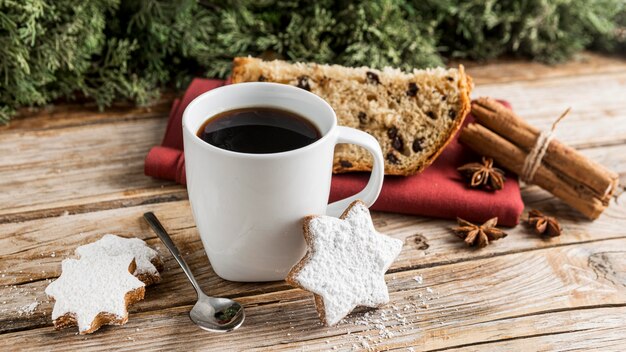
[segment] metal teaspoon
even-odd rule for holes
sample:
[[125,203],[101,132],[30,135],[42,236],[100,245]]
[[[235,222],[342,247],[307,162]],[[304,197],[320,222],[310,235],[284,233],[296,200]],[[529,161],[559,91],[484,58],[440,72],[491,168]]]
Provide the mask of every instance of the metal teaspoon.
[[198,300],[189,313],[190,319],[201,328],[208,331],[217,332],[226,332],[231,331],[240,327],[244,320],[245,316],[244,309],[240,304],[233,300],[225,298],[210,297],[203,292],[186,263],[168,234],[152,211],[144,214],[144,218],[171,253],[174,258],[178,263],[197,292]]

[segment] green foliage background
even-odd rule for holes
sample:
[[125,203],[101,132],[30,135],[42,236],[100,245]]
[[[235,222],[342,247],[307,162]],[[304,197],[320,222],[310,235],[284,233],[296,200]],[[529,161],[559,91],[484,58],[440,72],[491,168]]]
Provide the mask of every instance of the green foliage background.
[[623,53],[626,46],[626,0],[390,0],[356,1],[239,0],[235,1],[189,0],[0,0],[0,120],[7,121],[18,107],[43,105],[58,99],[90,98],[103,107],[118,99],[128,99],[140,104],[150,103],[166,85],[183,88],[193,76],[224,77],[228,74],[232,57],[242,55],[278,57],[283,59],[381,67],[387,65],[409,68],[441,65],[446,58],[487,59],[505,54],[526,57],[550,63],[563,61],[584,48]]

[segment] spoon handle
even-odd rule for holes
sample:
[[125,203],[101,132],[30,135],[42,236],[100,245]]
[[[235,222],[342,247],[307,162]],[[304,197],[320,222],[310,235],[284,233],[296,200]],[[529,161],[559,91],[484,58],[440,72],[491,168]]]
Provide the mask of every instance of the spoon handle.
[[197,292],[199,296],[204,293],[203,292],[188,266],[180,254],[177,248],[164,228],[158,219],[153,212],[144,213],[144,218],[154,231],[164,244],[181,267],[183,271]]

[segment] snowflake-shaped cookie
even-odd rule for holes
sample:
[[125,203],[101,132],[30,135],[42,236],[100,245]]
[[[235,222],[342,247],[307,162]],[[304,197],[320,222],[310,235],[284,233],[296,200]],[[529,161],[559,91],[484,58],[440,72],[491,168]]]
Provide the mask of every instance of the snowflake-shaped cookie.
[[148,286],[161,280],[159,272],[163,269],[163,264],[158,254],[158,252],[151,248],[142,240],[138,238],[126,238],[110,234],[105,234],[102,238],[95,242],[78,247],[75,252],[81,257],[97,256],[101,253],[112,256],[116,256],[126,254],[134,256],[136,264],[136,268],[133,274]]
[[367,207],[362,201],[355,201],[348,207],[340,218],[325,216],[309,216],[304,219],[304,235],[309,248],[305,257],[293,267],[286,279],[288,283],[314,293],[317,310],[322,320],[329,326],[337,323],[357,306],[377,307],[389,302],[388,290],[383,275],[401,251],[402,241],[378,233],[375,229]]
[[94,256],[85,256],[80,259],[65,259],[62,263],[62,275],[47,287],[45,293],[55,299],[52,317],[56,329],[78,325],[80,335],[90,333],[104,325],[122,325],[128,320],[127,306],[144,298],[145,284],[131,274],[136,269],[135,261],[132,255],[109,256],[102,253]]

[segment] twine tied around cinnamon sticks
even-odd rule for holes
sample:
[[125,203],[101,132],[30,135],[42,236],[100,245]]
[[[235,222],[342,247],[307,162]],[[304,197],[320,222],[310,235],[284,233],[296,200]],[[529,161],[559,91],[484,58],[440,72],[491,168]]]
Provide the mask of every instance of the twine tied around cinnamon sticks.
[[571,109],[571,107],[565,110],[555,121],[549,130],[545,130],[540,133],[534,146],[525,159],[521,174],[519,175],[524,182],[531,183],[538,168],[539,167],[548,147],[554,136],[554,132],[557,126],[562,119],[567,116]]
[[566,112],[556,120],[551,131],[543,133],[494,99],[481,97],[472,103],[472,114],[475,118],[476,123],[471,123],[464,127],[460,134],[459,140],[481,155],[493,158],[497,163],[526,180],[550,192],[590,219],[596,219],[608,205],[610,200],[618,185],[618,175],[584,156],[575,150],[561,143],[551,135],[558,122],[565,118]]

